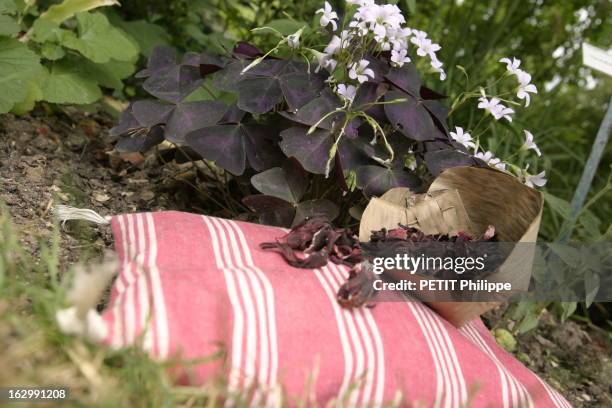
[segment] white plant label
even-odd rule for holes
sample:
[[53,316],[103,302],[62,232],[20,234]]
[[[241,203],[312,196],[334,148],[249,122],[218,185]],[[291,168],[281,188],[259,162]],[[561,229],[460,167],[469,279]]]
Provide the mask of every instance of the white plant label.
[[606,51],[599,48],[591,45],[587,43],[582,43],[583,59],[583,64],[591,68],[595,69],[608,75],[612,77],[612,51],[610,50]]

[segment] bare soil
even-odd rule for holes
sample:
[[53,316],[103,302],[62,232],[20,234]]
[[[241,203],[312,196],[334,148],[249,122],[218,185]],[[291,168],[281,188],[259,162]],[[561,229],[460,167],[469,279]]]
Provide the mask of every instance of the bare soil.
[[[32,254],[38,250],[40,241],[50,239],[54,226],[52,210],[55,205],[62,204],[91,209],[104,216],[131,212],[170,209],[187,210],[192,197],[197,203],[197,192],[190,184],[188,170],[190,164],[180,166],[173,163],[161,166],[155,156],[144,157],[138,153],[121,155],[113,150],[113,140],[107,135],[115,120],[104,114],[67,110],[52,114],[41,113],[18,118],[9,114],[0,116],[0,199],[8,208],[14,222],[22,232],[22,243]],[[98,228],[87,223],[76,222],[62,226],[61,243],[64,266],[113,246],[109,228]]]
[[[195,188],[191,165],[161,164],[158,156],[134,154],[121,155],[113,150],[113,140],[106,134],[114,120],[108,115],[68,109],[54,112],[39,112],[23,117],[0,115],[0,200],[8,209],[21,233],[23,246],[34,255],[39,249],[39,243],[50,240],[56,224],[53,222],[52,209],[57,203],[92,209],[103,215],[169,209],[201,212],[206,203]],[[577,407],[612,407],[612,362],[610,358],[611,332],[577,321],[570,321],[560,325],[549,314],[543,314],[539,327],[516,338],[517,346],[513,352],[524,363],[562,393]],[[80,223],[70,223],[61,234],[61,265],[64,270],[77,261],[99,255],[105,248],[112,248],[112,239],[109,229]],[[511,323],[500,318],[500,313],[492,312],[486,318],[488,326],[505,327]]]

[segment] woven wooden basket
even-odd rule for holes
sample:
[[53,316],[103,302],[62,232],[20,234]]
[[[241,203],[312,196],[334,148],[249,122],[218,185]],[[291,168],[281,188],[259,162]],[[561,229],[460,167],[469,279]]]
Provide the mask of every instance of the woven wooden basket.
[[[361,241],[369,241],[371,232],[385,228],[389,229],[396,228],[399,223],[417,228],[427,234],[447,234],[454,235],[461,231],[466,232],[474,236],[481,236],[489,225],[495,226],[498,242],[536,242],[541,218],[543,203],[542,195],[535,190],[524,185],[511,175],[491,168],[457,167],[445,171],[438,176],[425,194],[415,194],[406,188],[397,188],[390,190],[379,198],[372,198],[365,210],[361,219],[359,235]],[[428,302],[430,307],[458,327],[479,315],[499,305],[499,302]],[[512,269],[517,261],[523,263],[532,261],[533,256],[528,257],[523,250],[519,256],[511,257],[499,268]],[[528,285],[529,276],[516,276],[516,285]],[[508,270],[504,275],[512,275],[512,270]],[[516,268],[517,272],[526,268]]]

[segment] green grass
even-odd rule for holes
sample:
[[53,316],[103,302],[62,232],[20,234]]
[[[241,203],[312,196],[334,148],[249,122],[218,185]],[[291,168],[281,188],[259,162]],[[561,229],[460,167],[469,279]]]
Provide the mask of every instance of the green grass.
[[180,405],[190,401],[188,407],[212,401],[206,388],[195,390],[172,386],[166,369],[168,365],[155,362],[136,347],[116,351],[106,347],[94,345],[81,338],[62,334],[55,322],[55,312],[60,308],[65,307],[66,279],[60,279],[59,232],[55,231],[49,243],[41,243],[39,259],[33,259],[23,248],[6,212],[2,210],[0,214],[0,343],[2,347],[0,354],[0,386],[67,386],[70,390],[72,406],[86,406],[113,407],[122,406],[145,407],[163,407]]
[[[132,401],[149,406],[165,406],[170,394],[162,368],[134,349],[116,352],[89,344],[81,339],[64,335],[59,331],[54,319],[55,311],[64,305],[65,287],[59,280],[59,252],[58,239],[53,238],[51,243],[41,245],[41,259],[33,260],[19,244],[18,237],[4,211],[0,218],[0,336],[4,348],[0,356],[0,386],[61,385],[70,387],[74,405],[118,406],[120,401]],[[149,389],[150,393],[139,393],[138,389]]]

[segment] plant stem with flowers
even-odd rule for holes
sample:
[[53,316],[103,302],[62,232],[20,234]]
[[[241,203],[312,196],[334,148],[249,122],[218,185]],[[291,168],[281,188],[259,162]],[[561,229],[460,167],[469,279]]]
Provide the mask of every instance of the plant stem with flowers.
[[[500,103],[502,102],[519,105],[516,101],[509,100],[503,98],[513,93],[506,92],[493,96],[487,95],[486,90],[496,85],[508,77],[516,76],[519,85],[515,89],[517,99],[525,101],[525,107],[529,106],[531,100],[530,93],[538,93],[535,85],[531,83],[531,75],[520,68],[521,61],[516,58],[501,58],[499,62],[506,64],[506,72],[487,87],[479,87],[477,91],[463,92],[455,101],[449,115],[453,113],[457,108],[471,99],[478,97],[478,108],[485,110],[486,115],[482,117],[474,128],[475,133],[486,117],[491,117],[496,121],[504,119],[511,123],[515,110]],[[476,135],[476,144],[472,141],[472,137],[460,127],[456,127],[456,131],[450,133],[455,140],[474,152],[475,157],[480,158],[488,164],[501,170],[509,170],[522,179],[530,187],[536,186],[541,187],[546,184],[545,171],[532,176],[528,171],[528,167],[523,169],[511,163],[510,160],[521,152],[533,149],[539,157],[541,152],[534,140],[534,136],[529,130],[523,129],[525,141],[515,153],[503,160],[499,159],[490,151],[480,151],[480,137],[482,133]]]

